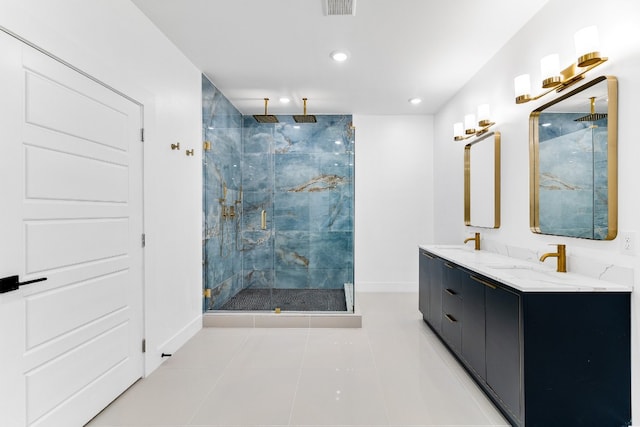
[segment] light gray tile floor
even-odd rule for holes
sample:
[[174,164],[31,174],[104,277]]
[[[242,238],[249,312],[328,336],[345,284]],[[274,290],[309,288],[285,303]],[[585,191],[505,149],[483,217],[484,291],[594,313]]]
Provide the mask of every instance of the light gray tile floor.
[[355,302],[363,317],[363,329],[281,329],[205,328],[148,377],[139,381],[87,425],[91,427],[284,426],[504,426],[509,425],[426,325],[417,309],[417,293],[358,293]]

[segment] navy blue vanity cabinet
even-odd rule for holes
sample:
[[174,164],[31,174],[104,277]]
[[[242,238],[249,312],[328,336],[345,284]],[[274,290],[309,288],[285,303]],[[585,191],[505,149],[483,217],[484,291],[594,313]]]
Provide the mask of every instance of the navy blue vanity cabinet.
[[444,269],[444,260],[436,257],[432,260],[429,278],[430,278],[429,297],[429,307],[428,320],[433,329],[438,333],[441,333],[442,319],[442,293]]
[[486,282],[479,278],[470,274],[465,274],[462,280],[463,312],[461,355],[468,367],[479,377],[484,380],[486,379],[485,336],[485,292]]
[[419,306],[425,320],[437,333],[441,333],[442,317],[442,287],[444,264],[443,260],[421,249],[419,261],[420,268],[419,285]]
[[524,418],[526,426],[572,426],[615,427],[631,425],[631,386],[630,293],[620,292],[575,292],[571,293],[522,293],[522,309],[523,363]]
[[442,337],[454,352],[460,353],[462,345],[462,325],[464,324],[463,313],[462,279],[466,274],[464,271],[445,261],[442,273],[443,278],[442,283],[442,322],[441,326],[442,332]]
[[421,255],[420,298],[426,293],[428,312],[422,316],[486,394],[514,427],[620,427],[631,425],[631,309],[629,292],[524,292],[420,249],[429,257]]
[[[520,305],[521,301],[519,293],[499,286],[484,278],[479,279],[492,286],[485,286],[485,346],[486,368],[486,383],[500,401],[503,411],[507,411],[516,420],[522,420],[522,369],[521,360],[522,326]],[[551,335],[553,330],[548,330]]]
[[423,315],[423,319],[427,320],[429,311],[429,302],[430,272],[433,267],[429,264],[435,258],[420,248],[419,253],[419,299],[418,306],[419,310]]

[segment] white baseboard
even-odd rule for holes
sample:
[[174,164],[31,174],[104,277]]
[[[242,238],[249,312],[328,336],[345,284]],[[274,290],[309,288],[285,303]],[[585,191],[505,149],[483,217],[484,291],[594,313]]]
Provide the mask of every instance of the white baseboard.
[[396,282],[392,283],[378,282],[357,282],[355,285],[355,292],[418,292],[418,283],[410,282]]
[[163,362],[161,355],[163,353],[172,354],[185,344],[190,339],[202,328],[202,315],[198,315],[191,321],[170,338],[158,345],[154,346],[153,343],[147,343],[147,350],[145,360],[145,376],[149,375],[152,372]]

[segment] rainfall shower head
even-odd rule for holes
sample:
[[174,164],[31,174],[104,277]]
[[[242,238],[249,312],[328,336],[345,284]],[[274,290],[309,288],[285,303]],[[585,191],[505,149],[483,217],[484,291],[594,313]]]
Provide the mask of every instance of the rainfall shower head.
[[575,121],[582,122],[584,121],[593,122],[604,119],[609,115],[605,113],[596,113],[595,110],[595,97],[590,97],[590,114],[587,115],[573,120]]
[[269,115],[268,112],[268,104],[269,98],[264,98],[264,106],[265,110],[264,115],[253,115],[254,119],[259,123],[280,123],[275,115]]
[[315,115],[307,115],[306,110],[307,110],[306,106],[307,100],[307,98],[302,98],[303,102],[303,115],[294,115],[293,118],[294,119],[296,123],[315,123],[317,122],[316,117]]

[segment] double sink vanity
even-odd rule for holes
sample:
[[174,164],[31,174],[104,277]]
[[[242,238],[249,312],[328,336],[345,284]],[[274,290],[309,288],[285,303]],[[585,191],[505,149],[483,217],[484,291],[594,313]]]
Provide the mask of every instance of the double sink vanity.
[[571,273],[556,273],[555,262],[534,263],[464,246],[425,245],[419,247],[419,307],[425,321],[444,343],[503,414],[515,426],[582,426],[617,427],[631,425],[631,403],[630,287],[602,281]]

